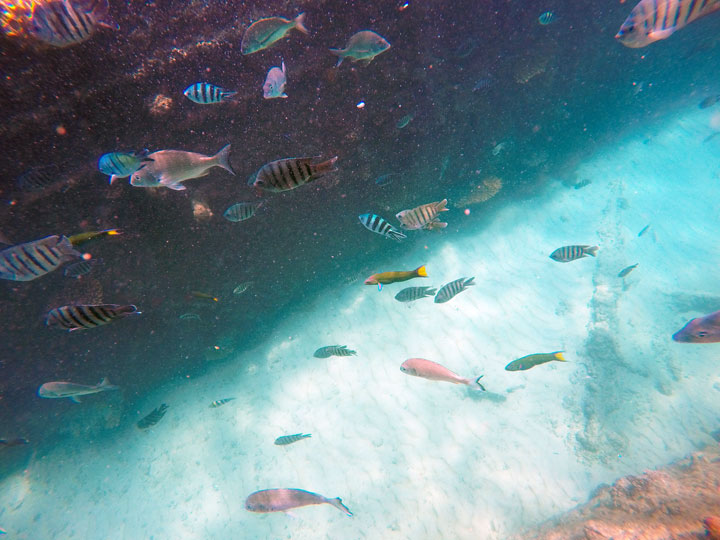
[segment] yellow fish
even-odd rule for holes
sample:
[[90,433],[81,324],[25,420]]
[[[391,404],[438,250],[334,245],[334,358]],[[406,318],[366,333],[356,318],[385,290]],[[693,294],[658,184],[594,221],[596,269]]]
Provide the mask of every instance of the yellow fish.
[[530,369],[535,366],[552,361],[560,361],[564,362],[566,361],[563,355],[563,350],[551,353],[547,353],[531,354],[515,360],[508,364],[504,369],[508,371],[522,371]]
[[374,274],[367,278],[364,283],[367,285],[375,285],[373,284],[381,285],[404,281],[418,277],[428,277],[425,266],[424,265],[412,271],[393,271]]

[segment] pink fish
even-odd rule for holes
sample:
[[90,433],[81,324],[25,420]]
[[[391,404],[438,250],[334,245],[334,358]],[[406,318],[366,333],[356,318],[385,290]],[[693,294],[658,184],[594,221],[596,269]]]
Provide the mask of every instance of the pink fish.
[[469,386],[477,385],[483,392],[485,388],[479,381],[484,376],[480,376],[474,381],[461,377],[440,364],[421,358],[412,358],[407,360],[401,365],[400,370],[406,374],[424,378],[431,380],[449,382],[455,384],[463,384]]
[[339,497],[335,498],[329,499],[319,494],[298,489],[282,488],[280,489],[268,489],[255,492],[248,496],[245,506],[248,511],[264,513],[272,512],[285,511],[295,508],[304,506],[328,503],[350,516],[354,514],[344,505]]
[[690,320],[684,327],[673,335],[672,339],[679,342],[688,343],[711,343],[720,342],[720,310],[708,315]]

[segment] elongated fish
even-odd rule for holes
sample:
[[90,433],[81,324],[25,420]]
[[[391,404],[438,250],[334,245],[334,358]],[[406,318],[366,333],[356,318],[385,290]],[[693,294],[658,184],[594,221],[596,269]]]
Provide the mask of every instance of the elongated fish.
[[69,237],[68,238],[71,244],[75,247],[83,244],[89,241],[107,236],[112,236],[121,235],[123,231],[116,229],[105,229],[107,230],[95,231],[90,231],[76,234]]
[[387,40],[373,31],[366,30],[358,32],[351,37],[344,49],[332,48],[329,51],[339,57],[336,66],[339,66],[345,58],[350,58],[353,62],[362,61],[368,64],[378,55],[388,50],[391,46]]
[[183,93],[189,100],[202,105],[211,104],[215,104],[231,100],[237,93],[206,82],[198,82],[187,87]]
[[434,299],[434,303],[443,303],[447,302],[470,286],[476,285],[473,283],[474,277],[468,278],[463,277],[448,283],[440,289]]
[[241,202],[233,205],[226,209],[222,216],[227,220],[233,222],[238,222],[246,220],[254,216],[256,211],[261,205],[261,203],[247,202]]
[[100,383],[94,386],[83,385],[69,382],[56,381],[45,383],[38,388],[38,396],[44,398],[69,398],[73,401],[79,403],[79,396],[87,395],[107,391],[119,389],[119,386],[111,385],[107,377],[104,377]]
[[73,248],[69,239],[64,236],[54,235],[37,240],[16,245],[0,251],[0,279],[19,281],[30,281],[42,276],[56,269],[66,262],[78,258],[82,258],[82,254]]
[[99,26],[112,27],[108,14],[109,10],[108,0],[49,0],[42,2],[34,2],[32,25],[29,30],[30,34],[39,40],[55,47],[65,47],[77,44],[89,39]]
[[233,400],[235,400],[235,398],[223,398],[225,399],[216,400],[212,402],[209,406],[211,408],[217,408]]
[[424,286],[422,287],[410,287],[403,289],[395,295],[395,299],[400,302],[410,302],[418,300],[422,298],[435,296],[436,292],[436,289],[429,286]]
[[305,34],[309,33],[304,24],[306,14],[302,13],[291,21],[282,17],[273,17],[261,19],[255,22],[248,27],[244,33],[241,44],[241,53],[245,55],[253,53],[269,47],[279,40],[283,38],[290,30],[295,29]]
[[150,413],[144,417],[136,424],[139,429],[146,429],[158,423],[164,416],[169,406],[163,403],[163,404],[155,409]]
[[447,223],[440,222],[438,216],[440,212],[448,211],[446,198],[441,201],[435,202],[419,206],[409,210],[404,210],[396,214],[396,218],[400,221],[402,227],[406,229],[413,230],[423,229],[430,230],[436,228],[443,228],[447,226]]
[[668,38],[672,34],[699,18],[714,12],[720,9],[720,0],[641,0],[633,9],[631,13],[622,25],[615,37],[624,45],[631,48],[637,48],[644,47],[656,41]]
[[618,276],[619,278],[623,278],[625,277],[633,270],[638,266],[638,262],[625,268],[619,272]]
[[347,349],[347,345],[334,345],[330,346],[326,346],[319,348],[314,352],[313,356],[317,358],[328,358],[332,356],[338,356],[343,357],[356,355],[356,351]]
[[566,361],[563,355],[563,350],[550,353],[541,353],[528,355],[515,360],[509,363],[504,369],[508,371],[522,371],[530,369],[538,365],[553,361],[557,361],[566,362]]
[[236,295],[240,295],[247,291],[253,284],[253,282],[249,281],[247,282],[243,282],[236,286],[233,290],[233,294]]
[[316,493],[306,491],[298,489],[284,488],[278,489],[268,489],[255,492],[248,496],[245,505],[246,509],[253,512],[266,513],[271,512],[286,511],[291,509],[310,505],[325,504],[330,504],[350,517],[354,514],[344,505],[339,497],[330,499]]
[[310,437],[312,436],[310,434],[306,434],[298,433],[299,434],[287,435],[278,437],[274,442],[275,445],[288,445]]
[[49,327],[53,327],[72,331],[93,328],[107,324],[115,320],[123,318],[133,314],[141,314],[137,310],[136,306],[132,305],[100,304],[94,304],[90,305],[68,305],[53,309],[46,315],[45,324]]
[[366,213],[358,216],[361,223],[369,230],[375,233],[398,241],[399,241],[408,237],[406,235],[391,225],[391,224],[378,215]]
[[279,192],[291,190],[315,180],[326,174],[337,170],[335,164],[338,158],[334,157],[321,163],[312,163],[316,158],[287,158],[274,161],[263,166],[251,180],[250,185],[272,192]]
[[599,246],[579,245],[572,245],[570,246],[565,246],[557,249],[551,253],[550,258],[558,262],[567,263],[588,256],[595,257]]
[[410,271],[392,271],[373,274],[365,280],[364,284],[369,285],[381,285],[399,282],[407,281],[407,280],[419,277],[428,277],[425,265],[422,266]]
[[483,375],[477,377],[474,381],[460,376],[441,365],[432,361],[420,358],[412,358],[407,360],[401,365],[400,370],[406,374],[431,380],[478,387],[484,391],[485,387],[479,382]]

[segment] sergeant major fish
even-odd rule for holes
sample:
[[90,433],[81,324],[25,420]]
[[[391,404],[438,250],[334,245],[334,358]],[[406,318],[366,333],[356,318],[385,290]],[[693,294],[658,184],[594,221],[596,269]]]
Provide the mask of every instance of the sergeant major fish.
[[249,202],[241,202],[233,205],[226,209],[222,216],[227,220],[233,222],[238,222],[246,220],[254,216],[261,203]]
[[595,257],[598,250],[598,246],[580,245],[573,245],[569,246],[565,246],[557,249],[551,253],[550,258],[558,262],[567,263],[588,256]]
[[21,191],[28,192],[41,192],[67,182],[68,178],[61,170],[57,164],[50,164],[33,167],[29,169],[17,177],[16,182]]
[[313,163],[314,158],[289,158],[277,160],[264,165],[251,180],[250,185],[272,192],[279,192],[291,190],[315,180],[326,174],[337,170],[335,164],[338,158],[334,157],[321,163]]
[[42,276],[56,269],[66,262],[78,258],[82,258],[82,254],[73,248],[69,239],[65,236],[53,235],[41,239],[16,245],[0,251],[0,279],[19,281],[30,281]]
[[115,320],[123,318],[133,314],[141,314],[137,310],[136,306],[132,305],[100,304],[89,304],[87,305],[68,305],[53,309],[48,312],[45,319],[45,324],[49,327],[54,327],[71,331],[93,328],[107,324]]
[[395,295],[395,300],[406,303],[418,300],[427,297],[433,297],[436,293],[436,289],[429,286],[425,286],[421,287],[408,287],[402,290]]
[[150,413],[144,417],[136,424],[139,429],[146,429],[158,423],[164,416],[169,406],[163,403],[163,404],[155,409]]
[[108,14],[109,10],[108,0],[50,0],[42,2],[33,2],[32,24],[28,33],[43,42],[56,47],[65,47],[78,44],[90,38],[99,26],[114,28]]
[[482,375],[478,377],[473,381],[458,375],[441,365],[432,361],[420,358],[412,358],[407,360],[401,365],[400,370],[406,374],[431,380],[479,387],[484,392],[485,388],[480,382]]
[[328,358],[332,356],[344,357],[357,355],[356,351],[347,349],[347,345],[333,345],[331,346],[326,346],[319,348],[314,352],[313,356],[317,358]]
[[438,216],[440,212],[449,211],[446,207],[447,203],[447,198],[441,201],[425,204],[409,210],[404,210],[396,214],[396,218],[400,221],[402,227],[406,229],[413,230],[423,229],[430,230],[436,228],[443,228],[447,226],[447,223],[440,222]]
[[291,444],[310,437],[312,436],[309,434],[305,434],[300,433],[296,434],[277,437],[273,444],[282,446]]
[[69,382],[56,381],[52,382],[48,382],[41,385],[38,390],[38,396],[42,398],[69,398],[76,403],[80,403],[79,396],[88,395],[106,391],[116,390],[120,387],[110,384],[108,378],[104,377],[100,383],[94,386],[83,385]]
[[510,362],[504,369],[508,371],[522,371],[530,369],[538,365],[553,361],[557,361],[566,362],[566,361],[563,355],[563,351],[556,351],[558,352],[546,353],[541,353],[528,355]]
[[84,275],[88,274],[99,261],[98,259],[91,259],[89,260],[82,260],[75,263],[69,265],[65,267],[63,274],[66,277],[75,278],[79,278]]
[[293,21],[280,17],[273,17],[261,19],[250,25],[246,30],[243,36],[241,44],[241,53],[245,55],[253,53],[269,47],[279,40],[283,38],[290,30],[295,29],[305,34],[309,33],[307,29],[304,25],[305,18],[305,14],[301,12]]
[[330,504],[349,516],[353,515],[351,511],[344,505],[339,497],[330,499],[318,494],[298,489],[281,488],[279,489],[268,489],[255,492],[247,497],[245,505],[246,509],[250,511],[263,513],[285,511],[295,508],[311,505],[324,504]]
[[344,49],[339,49],[331,48],[330,52],[338,56],[339,58],[336,66],[339,66],[345,58],[350,58],[353,62],[364,61],[367,65],[378,55],[388,50],[391,46],[387,40],[378,34],[372,31],[367,30],[358,32],[351,37]]
[[285,92],[286,83],[287,81],[285,64],[283,60],[280,68],[276,67],[272,67],[268,72],[263,87],[263,97],[266,99],[281,98],[289,98]]
[[175,190],[186,190],[185,186],[181,182],[207,175],[210,169],[217,166],[222,168],[235,175],[229,161],[230,149],[229,144],[224,147],[214,156],[208,156],[198,153],[175,150],[163,150],[147,155],[152,161],[131,175],[131,185],[139,187],[165,187]]
[[407,281],[407,280],[419,277],[428,277],[425,265],[422,266],[410,271],[392,271],[373,274],[364,281],[364,284],[369,285],[381,285],[399,282]]
[[183,95],[196,104],[206,105],[207,104],[215,104],[230,101],[237,93],[206,82],[198,82],[189,86],[184,90]]
[[211,408],[217,408],[233,400],[235,400],[235,398],[223,398],[225,399],[216,400],[212,402],[209,406]]
[[141,152],[114,152],[103,154],[98,161],[98,169],[103,173],[109,175],[109,183],[113,184],[116,180],[130,176],[152,159],[148,158],[148,149]]
[[405,234],[398,230],[381,217],[374,214],[367,213],[357,216],[365,228],[375,233],[398,241],[407,238]]
[[474,277],[468,278],[463,277],[448,283],[440,289],[434,299],[434,303],[443,303],[447,302],[470,286],[476,285],[473,283]]
[[685,343],[713,343],[720,342],[720,310],[708,315],[692,319],[681,329],[671,337],[675,341]]

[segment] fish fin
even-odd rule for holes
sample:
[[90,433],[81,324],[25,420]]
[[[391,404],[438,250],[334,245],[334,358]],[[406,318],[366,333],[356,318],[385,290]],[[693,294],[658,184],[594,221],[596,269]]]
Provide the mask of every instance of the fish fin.
[[312,176],[311,181],[316,179],[325,174],[337,171],[338,169],[335,167],[338,157],[336,156],[328,160],[317,164],[311,164]]
[[415,271],[419,277],[428,277],[425,265],[422,266],[417,268]]
[[474,277],[470,277],[472,278],[466,279],[463,283],[463,285],[466,287],[475,285],[474,281]]
[[288,95],[285,93],[284,93],[279,96],[282,98],[288,98]]
[[330,504],[343,512],[348,516],[353,516],[353,514],[342,502],[341,498],[337,497],[332,499],[326,499],[326,502]]
[[565,362],[568,361],[564,358],[563,353],[565,351],[559,351],[554,353],[553,352],[554,359],[560,361]]
[[381,291],[382,289],[382,283],[378,283],[378,291]]
[[231,144],[228,144],[219,151],[214,157],[217,165],[223,168],[229,172],[233,175],[235,175],[235,173],[231,166],[229,158],[230,154]]
[[285,74],[286,76],[286,68],[284,62],[284,60],[282,60],[281,63],[281,70],[284,76]]
[[599,248],[599,246],[594,246],[587,248],[585,251],[586,254],[592,256],[592,257],[596,257],[596,254]]
[[[161,185],[170,189],[178,191],[186,190],[185,186],[179,183],[161,183]],[[201,176],[206,176],[206,174],[205,174]]]
[[664,29],[652,31],[647,36],[654,41],[662,40],[667,38],[673,34],[677,29],[677,27],[672,27]]
[[111,185],[117,180],[122,177],[120,177],[116,175],[111,175],[109,179],[109,184]]
[[447,205],[448,200],[446,198],[436,204],[436,208],[435,208],[437,212],[445,211],[449,211],[450,210],[446,207]]
[[331,53],[336,55],[339,56],[338,62],[337,63],[335,67],[336,67],[340,66],[344,59],[344,57],[345,49],[339,49],[331,48],[329,49]]
[[70,396],[71,401],[73,401],[75,403],[81,403],[81,401],[78,396]]
[[119,389],[119,387],[115,385],[112,385],[107,377],[104,377],[100,383],[98,384],[98,388],[104,390],[112,390]]
[[484,376],[485,375],[481,375],[475,380],[475,384],[477,384],[482,391],[486,391],[486,389],[480,382],[480,378],[481,380]]
[[294,28],[295,28],[305,34],[309,34],[309,32],[307,28],[306,28],[304,24],[305,20],[305,13],[303,12],[298,15],[294,20]]

